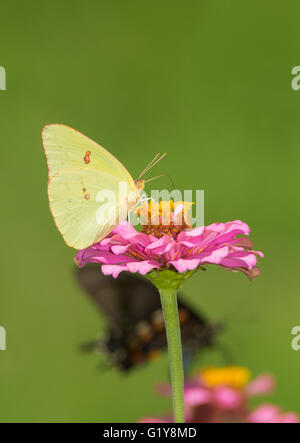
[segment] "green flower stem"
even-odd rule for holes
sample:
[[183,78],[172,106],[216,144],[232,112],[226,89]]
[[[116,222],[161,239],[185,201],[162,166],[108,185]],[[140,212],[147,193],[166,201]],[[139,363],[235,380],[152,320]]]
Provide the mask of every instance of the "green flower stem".
[[160,294],[167,336],[170,373],[171,378],[173,407],[174,423],[185,423],[184,408],[184,378],[182,358],[182,354],[181,337],[177,303],[177,291],[172,288],[160,289]]
[[162,305],[168,344],[169,362],[172,388],[173,414],[175,423],[185,423],[184,408],[184,378],[182,358],[182,351],[180,327],[177,303],[177,292],[181,285],[197,271],[198,269],[181,273],[171,270],[166,270],[160,271],[154,270],[147,274],[150,281],[156,286],[159,291]]

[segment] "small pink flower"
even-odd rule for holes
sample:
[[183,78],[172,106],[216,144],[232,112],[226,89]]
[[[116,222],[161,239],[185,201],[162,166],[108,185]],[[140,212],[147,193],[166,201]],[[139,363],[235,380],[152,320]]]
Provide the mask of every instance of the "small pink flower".
[[[269,423],[299,423],[299,417],[296,413],[292,412],[283,413],[278,406],[270,404],[263,404],[250,412],[249,401],[249,397],[254,395],[265,394],[272,392],[275,384],[274,377],[269,374],[263,374],[250,381],[250,373],[246,368],[240,367],[226,367],[224,368],[208,368],[202,371],[194,378],[189,380],[185,383],[184,394],[184,398],[187,414],[187,421],[191,423],[202,422],[212,423],[221,422]],[[171,396],[171,385],[161,384],[156,388],[161,395]],[[172,422],[171,416],[163,417],[154,417],[143,419],[149,422]]]
[[252,423],[299,423],[299,417],[297,414],[290,412],[286,413],[282,413],[279,407],[275,406],[271,404],[263,404],[254,410],[248,417],[248,421]]
[[270,374],[262,374],[251,381],[246,388],[246,394],[250,397],[258,395],[263,395],[272,393],[275,387],[275,382],[274,377]]
[[154,235],[136,231],[132,225],[125,221],[115,228],[110,235],[100,242],[78,252],[75,259],[76,263],[81,267],[90,262],[101,263],[103,274],[117,277],[121,271],[127,271],[144,275],[154,269],[161,270],[170,269],[182,273],[210,264],[214,264],[232,271],[242,271],[251,279],[259,275],[259,270],[256,265],[258,256],[263,257],[261,252],[252,250],[252,244],[251,239],[239,236],[244,235],[249,235],[250,230],[247,224],[238,220],[233,222],[223,223],[217,223],[193,229],[184,230],[174,235],[163,234],[158,237]]
[[221,408],[224,410],[231,410],[239,408],[244,404],[244,396],[242,392],[236,389],[231,388],[226,386],[222,386],[215,388],[214,395],[216,404]]
[[211,391],[205,388],[198,386],[191,387],[187,386],[184,389],[184,400],[186,405],[191,406],[198,406],[203,404],[207,404],[212,401],[212,395]]

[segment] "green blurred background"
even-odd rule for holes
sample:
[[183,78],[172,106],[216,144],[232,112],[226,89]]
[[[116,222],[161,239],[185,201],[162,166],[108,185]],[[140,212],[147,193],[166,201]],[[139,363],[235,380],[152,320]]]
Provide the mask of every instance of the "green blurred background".
[[[80,355],[78,345],[97,336],[101,320],[99,315],[72,280],[72,262],[75,251],[65,245],[55,226],[48,207],[47,190],[47,168],[41,141],[41,128],[48,123],[65,123],[88,135],[115,154],[135,177],[156,152],[168,151],[168,157],[155,169],[155,174],[170,173],[180,189],[205,189],[205,223],[242,219],[250,225],[255,246],[266,254],[261,263],[262,275],[251,284],[244,276],[212,267],[190,280],[185,287],[186,298],[209,315],[213,321],[223,320],[227,325],[221,341],[230,347],[237,363],[249,367],[255,375],[265,371],[274,373],[278,384],[276,392],[270,399],[285,408],[300,412],[299,383],[300,352],[291,350],[291,328],[300,323],[299,272],[299,185],[300,93],[291,89],[291,68],[300,64],[299,2],[198,0],[178,1],[113,0],[59,1],[46,2],[6,2],[1,5],[0,64],[7,70],[7,90],[0,92],[1,190],[1,283],[0,324],[7,330],[7,351],[0,351],[0,421],[135,421],[145,415],[162,413],[170,408],[170,400],[157,398],[152,389],[155,382],[167,380],[167,357],[125,376],[114,370],[99,372],[97,355]],[[207,363],[223,362],[215,350],[204,358]],[[169,186],[163,177],[158,187]]]

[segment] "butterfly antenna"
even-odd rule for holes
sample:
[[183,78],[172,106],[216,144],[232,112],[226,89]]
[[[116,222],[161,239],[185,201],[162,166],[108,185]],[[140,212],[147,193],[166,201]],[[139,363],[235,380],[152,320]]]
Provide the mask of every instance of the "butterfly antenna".
[[154,158],[149,164],[140,174],[138,177],[139,180],[143,175],[144,175],[151,169],[160,161],[168,154],[165,153],[160,156],[160,154],[157,154]]
[[160,155],[160,153],[158,153],[151,161],[142,171],[139,175],[138,179],[147,172],[148,169],[151,168],[151,167],[154,162]]
[[158,176],[157,176],[145,181],[145,183],[147,183],[159,178],[164,176],[168,177],[172,185],[173,189],[175,189],[175,185],[170,175],[166,174],[162,174]]

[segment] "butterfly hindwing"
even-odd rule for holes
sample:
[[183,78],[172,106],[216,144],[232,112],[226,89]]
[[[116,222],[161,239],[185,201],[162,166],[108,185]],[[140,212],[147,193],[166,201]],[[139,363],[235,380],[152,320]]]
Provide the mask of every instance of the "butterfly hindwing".
[[[100,172],[96,170],[85,170],[79,169],[77,170],[63,171],[55,175],[51,180],[48,188],[50,204],[50,208],[55,220],[57,226],[64,238],[67,244],[77,249],[81,249],[97,241],[105,236],[119,221],[119,216],[117,204],[119,200],[118,187],[118,183],[114,177]],[[115,196],[115,201],[105,199],[99,200],[98,193],[107,185]],[[99,220],[104,220],[100,224]]]
[[[81,285],[93,299],[97,307],[108,317],[108,328],[104,339],[99,342],[113,362],[122,370],[128,370],[157,357],[167,346],[166,334],[160,300],[158,291],[149,281],[136,275],[123,272],[115,279],[109,276],[104,276],[101,272],[98,265],[90,265],[77,271],[77,276]],[[215,327],[207,322],[205,318],[190,307],[180,298],[178,302],[178,307],[182,338],[184,352],[193,355],[198,351],[213,344],[215,332]]]

